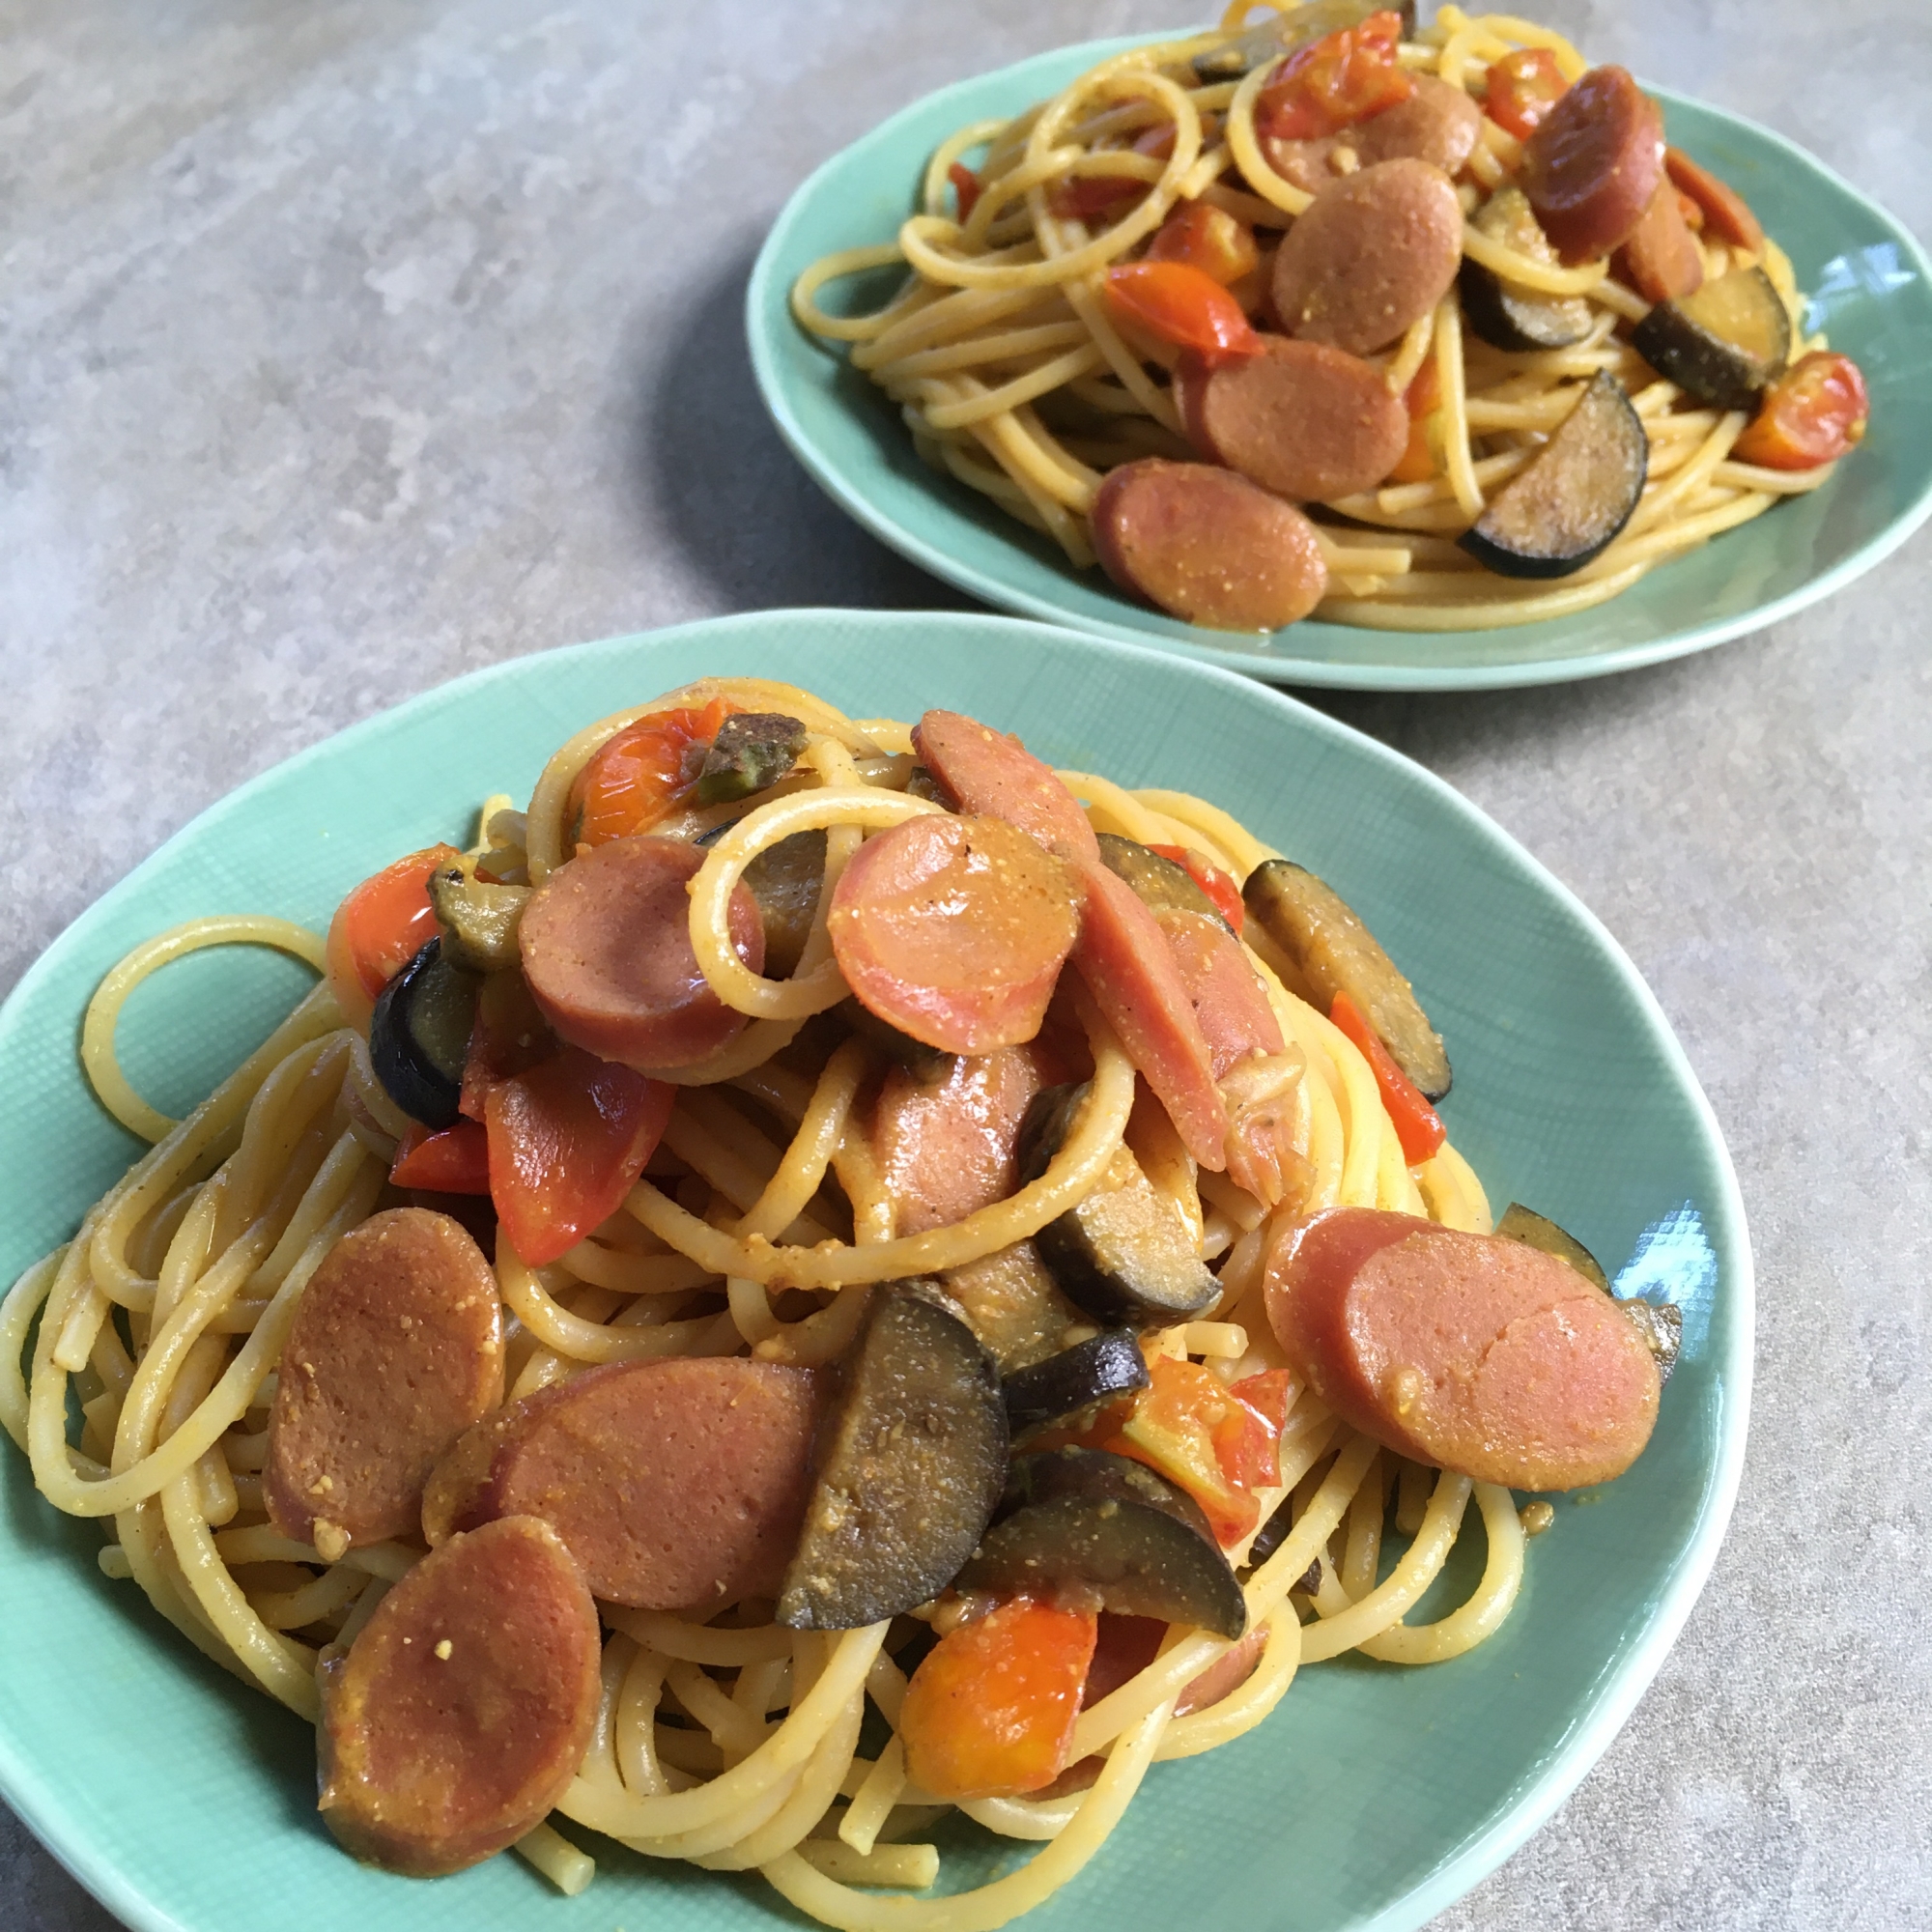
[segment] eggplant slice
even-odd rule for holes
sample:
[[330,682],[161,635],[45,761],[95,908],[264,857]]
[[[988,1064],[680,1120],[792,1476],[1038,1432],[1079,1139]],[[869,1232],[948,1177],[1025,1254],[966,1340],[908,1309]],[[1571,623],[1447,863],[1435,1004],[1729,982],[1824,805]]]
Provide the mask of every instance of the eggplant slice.
[[1009,1438],[994,1362],[932,1282],[900,1281],[874,1287],[863,1326],[843,1364],[841,1388],[819,1433],[816,1476],[800,1543],[781,1583],[777,1621],[794,1629],[838,1630],[866,1627],[927,1603],[951,1581],[977,1546],[1002,1492]]
[[1143,844],[1121,836],[1102,833],[1097,839],[1101,861],[1133,891],[1151,911],[1179,910],[1202,914],[1227,927],[1225,919],[1184,867]]
[[1150,1386],[1149,1371],[1135,1332],[1126,1326],[1107,1329],[1025,1369],[1005,1376],[1001,1388],[1010,1432],[1016,1435],[1076,1414],[1082,1410]]
[[412,1118],[437,1132],[453,1125],[457,1120],[462,1081],[479,991],[479,977],[446,960],[440,937],[431,939],[388,983],[376,1003],[370,1025],[370,1058],[378,1079],[394,1103]]
[[1605,1270],[1587,1248],[1554,1222],[1518,1203],[1511,1203],[1495,1225],[1495,1236],[1520,1241],[1562,1260],[1613,1301],[1634,1324],[1658,1364],[1661,1381],[1667,1380],[1676,1361],[1682,1339],[1682,1309],[1671,1303],[1654,1303],[1638,1298],[1616,1297]]
[[1726,411],[1755,411],[1766,387],[1785,367],[1791,349],[1790,319],[1783,301],[1762,268],[1737,269],[1678,300],[1658,303],[1632,332],[1632,345],[1658,373],[1708,406]]
[[1574,574],[1602,554],[1623,528],[1639,501],[1647,475],[1648,436],[1620,382],[1601,370],[1583,390],[1575,408],[1533,460],[1508,483],[1459,545],[1487,567],[1509,578],[1554,579]]
[[1040,1595],[1129,1615],[1151,1616],[1236,1639],[1246,1632],[1246,1606],[1240,1586],[1198,1505],[1180,1490],[1137,1461],[1097,1449],[1067,1447],[1016,1456],[995,1523],[957,1578],[959,1588],[1008,1595]]
[[789,773],[806,745],[809,731],[803,722],[781,714],[740,713],[727,717],[707,753],[696,787],[696,804],[706,807],[744,799],[769,787]]
[[[1038,1231],[1034,1238],[1041,1260],[1068,1299],[1100,1321],[1163,1326],[1202,1313],[1219,1298],[1222,1286],[1202,1260],[1173,1206],[1152,1187],[1128,1149],[1122,1147],[1090,1195]],[[1017,1143],[1019,1173],[1023,1185],[1043,1175],[1080,1112],[1091,1082],[1043,1090],[1031,1104]]]
[[[1583,340],[1592,326],[1591,308],[1581,298],[1551,298],[1510,283],[1473,260],[1464,258],[1460,280],[1462,308],[1471,330],[1497,349],[1517,353],[1565,348]],[[1559,262],[1522,190],[1509,185],[1491,197],[1471,222],[1476,231],[1530,259],[1555,267]]]
[[520,965],[519,936],[522,915],[532,895],[532,887],[483,880],[475,875],[472,862],[466,860],[437,868],[428,881],[428,895],[441,931],[444,957],[453,965],[480,973],[500,971]]
[[1406,1076],[1431,1102],[1438,1101],[1451,1090],[1451,1068],[1440,1036],[1433,1029],[1411,986],[1354,911],[1318,876],[1288,860],[1264,861],[1249,876],[1242,891],[1247,911],[1301,975],[1323,1014],[1331,1009],[1336,993],[1347,992]]

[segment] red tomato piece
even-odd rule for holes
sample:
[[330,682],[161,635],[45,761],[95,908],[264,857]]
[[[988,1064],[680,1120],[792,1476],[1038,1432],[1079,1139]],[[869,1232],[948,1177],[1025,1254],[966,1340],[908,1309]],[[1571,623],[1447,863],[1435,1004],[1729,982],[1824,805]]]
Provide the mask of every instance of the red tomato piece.
[[1200,200],[1180,203],[1166,219],[1149,245],[1146,260],[1179,262],[1197,269],[1226,288],[1252,272],[1260,262],[1259,250],[1251,227],[1226,211]]
[[1109,302],[1120,315],[1162,340],[1198,353],[1210,368],[1261,353],[1262,343],[1234,296],[1201,270],[1179,262],[1150,261],[1117,265],[1108,271],[1106,289]]
[[1188,1492],[1202,1508],[1216,1538],[1231,1547],[1257,1526],[1260,1506],[1244,1483],[1223,1465],[1222,1443],[1242,1469],[1258,1465],[1259,1453],[1252,1442],[1244,1440],[1249,1423],[1266,1427],[1258,1412],[1234,1400],[1226,1386],[1205,1367],[1164,1356],[1151,1364],[1151,1387],[1141,1394],[1120,1435],[1101,1446],[1143,1462]]
[[1113,212],[1147,192],[1147,184],[1131,177],[1118,176],[1080,176],[1063,180],[1048,191],[1049,210],[1058,217],[1090,220],[1099,217],[1111,217]]
[[1285,57],[1257,99],[1255,126],[1264,136],[1280,139],[1316,139],[1334,134],[1408,99],[1414,91],[1413,79],[1397,62],[1402,20],[1395,11],[1384,10],[1372,14],[1357,27],[1343,29],[1298,47]]
[[439,929],[427,895],[427,882],[436,868],[462,856],[449,844],[439,844],[399,860],[355,887],[335,910],[326,942],[326,974],[339,1005],[350,1023],[365,1031],[376,1001],[386,984]]
[[1406,448],[1386,480],[1392,484],[1430,481],[1438,473],[1436,454],[1430,437],[1430,419],[1440,404],[1440,386],[1437,361],[1433,354],[1427,357],[1404,396],[1409,418],[1409,434]]
[[1719,239],[1755,254],[1762,250],[1765,239],[1763,229],[1747,204],[1728,185],[1694,162],[1678,148],[1665,147],[1664,167],[1672,184],[1698,212],[1692,227],[1708,226]]
[[1485,106],[1489,118],[1520,140],[1526,139],[1569,87],[1551,51],[1541,47],[1517,49],[1489,67]]
[[1849,356],[1822,351],[1804,355],[1768,388],[1757,415],[1733,445],[1732,454],[1737,461],[1781,469],[1805,469],[1835,460],[1862,440],[1868,423],[1870,402],[1861,373]]
[[1035,1792],[1048,1785],[1065,1768],[1097,1635],[1097,1616],[1019,1598],[952,1631],[923,1659],[908,1687],[897,1724],[912,1780],[933,1796],[949,1802]]
[[520,1259],[534,1268],[557,1260],[616,1210],[637,1180],[663,1133],[675,1098],[675,1088],[575,1048],[563,1047],[555,1056],[492,1087],[485,1105],[490,1190],[502,1229]]
[[490,1192],[487,1139],[484,1127],[475,1120],[462,1119],[450,1127],[436,1133],[416,1122],[399,1145],[389,1175],[393,1185],[440,1193],[485,1196]]
[[1237,938],[1243,929],[1245,911],[1239,886],[1232,876],[1193,850],[1176,845],[1153,845],[1150,849],[1180,865],[1227,921]]
[[699,710],[681,708],[653,713],[615,732],[591,757],[571,786],[564,813],[577,844],[593,846],[644,832],[670,811],[697,778],[704,754],[724,720],[738,708],[721,696]]
[[521,973],[508,971],[486,976],[480,990],[466,1063],[458,1110],[466,1117],[478,1122],[484,1122],[489,1093],[494,1086],[528,1069],[556,1052],[558,1043],[533,999]]
[[1373,1070],[1384,1105],[1397,1131],[1406,1161],[1412,1166],[1433,1156],[1446,1140],[1446,1128],[1421,1092],[1408,1080],[1364,1015],[1345,992],[1335,994],[1329,1018],[1363,1054]]
[[957,220],[962,225],[969,220],[981,191],[981,185],[978,176],[961,162],[955,161],[949,166],[948,177],[954,189],[957,206]]

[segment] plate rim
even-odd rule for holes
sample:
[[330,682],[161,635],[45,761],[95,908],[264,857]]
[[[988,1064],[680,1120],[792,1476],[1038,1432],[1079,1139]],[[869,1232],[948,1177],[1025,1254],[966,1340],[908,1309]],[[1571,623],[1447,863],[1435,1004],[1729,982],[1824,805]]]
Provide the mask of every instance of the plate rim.
[[[1179,637],[1157,639],[1129,622],[1096,618],[999,580],[912,532],[850,483],[842,469],[825,457],[799,419],[779,367],[778,328],[799,327],[790,314],[789,290],[776,287],[778,259],[825,181],[858,147],[883,139],[971,89],[1061,56],[1088,53],[1094,62],[1132,47],[1178,38],[1173,31],[1107,38],[1040,51],[1001,68],[953,80],[914,99],[822,160],[788,196],[760,245],[745,292],[744,318],[753,379],[766,411],[791,452],[823,492],[870,534],[924,571],[996,609],[1106,639],[1232,669],[1260,681],[1316,688],[1400,692],[1499,690],[1581,681],[1670,661],[1758,633],[1822,601],[1883,563],[1932,516],[1932,461],[1927,462],[1914,497],[1887,526],[1847,556],[1785,594],[1749,611],[1584,658],[1556,656],[1492,666],[1387,665],[1236,651]],[[1932,257],[1913,233],[1886,209],[1796,141],[1759,121],[1646,81],[1643,90],[1668,107],[1688,108],[1764,142],[1867,213],[1904,252],[1924,287],[1932,292]]]
[[[733,649],[754,649],[762,632],[781,633],[803,617],[832,619],[881,643],[909,625],[1024,635],[1041,648],[1146,664],[1206,680],[1423,786],[1431,802],[1522,872],[1581,926],[1641,1012],[1713,1157],[1716,1212],[1736,1252],[1726,1291],[1732,1318],[1729,1346],[1719,1365],[1723,1400],[1693,1527],[1650,1607],[1641,1635],[1612,1674],[1598,1704],[1524,1779],[1485,1829],[1442,1853],[1434,1869],[1407,1892],[1370,1917],[1356,1916],[1330,1932],[1413,1932],[1490,1875],[1547,1823],[1600,1759],[1652,1683],[1709,1579],[1737,1500],[1747,1441],[1756,1331],[1755,1268],[1744,1198],[1721,1125],[1662,1006],[1616,937],[1579,896],[1511,833],[1429,767],[1305,701],[1213,663],[1183,659],[1161,648],[997,612],[862,610],[816,606],[725,614],[566,645],[497,661],[430,687],[298,750],[205,806],[64,926],[0,1001],[0,1051],[25,1023],[24,1010],[94,926],[179,848],[196,840],[206,821],[316,761],[433,714],[451,693],[514,683],[546,661],[722,635]],[[0,1795],[69,1875],[137,1932],[197,1932],[138,1891],[115,1859],[110,1837],[54,1793],[10,1722],[0,1718]]]

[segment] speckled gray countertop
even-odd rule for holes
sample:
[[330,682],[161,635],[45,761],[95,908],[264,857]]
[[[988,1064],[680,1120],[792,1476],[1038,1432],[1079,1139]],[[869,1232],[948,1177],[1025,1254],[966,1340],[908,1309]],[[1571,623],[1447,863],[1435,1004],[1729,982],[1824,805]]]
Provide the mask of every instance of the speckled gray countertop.
[[[77,913],[163,838],[238,781],[358,718],[481,664],[546,646],[757,606],[957,604],[844,521],[800,471],[760,414],[742,343],[739,307],[753,251],[788,191],[819,159],[931,87],[1067,41],[1172,23],[1162,0],[1007,0],[926,8],[862,0],[589,7],[552,0],[151,1],[0,0],[0,681],[7,695],[0,989]],[[1639,1932],[1932,1924],[1932,1620],[1925,1607],[1932,1164],[1932,538],[1922,534],[1869,578],[1766,635],[1664,668],[1577,686],[1460,697],[1317,697],[1324,707],[1419,757],[1493,814],[1599,912],[1660,994],[1724,1123],[1748,1204],[1761,1294],[1755,1409],[1742,1497],[1713,1581],[1636,1716],[1554,1821],[1438,1926]],[[1759,119],[1804,145],[1932,237],[1932,17],[1904,0],[1563,1],[1543,11],[1594,55]],[[13,1932],[101,1932],[113,1922],[0,1811],[0,1923]]]

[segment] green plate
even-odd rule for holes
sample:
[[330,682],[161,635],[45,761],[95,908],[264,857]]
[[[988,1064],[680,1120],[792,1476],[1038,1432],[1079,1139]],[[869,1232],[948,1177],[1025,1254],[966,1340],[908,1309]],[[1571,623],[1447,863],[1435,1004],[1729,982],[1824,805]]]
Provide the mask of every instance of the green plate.
[[[0,1259],[8,1277],[66,1235],[135,1150],[91,1100],[75,1064],[76,1026],[97,977],[133,942],[194,914],[259,909],[321,925],[349,886],[398,854],[466,831],[486,791],[526,795],[551,749],[588,720],[709,671],[801,681],[855,713],[910,716],[941,703],[1020,731],[1049,759],[1215,798],[1346,892],[1410,973],[1457,1063],[1447,1122],[1498,1204],[1520,1197],[1554,1216],[1613,1266],[1643,1246],[1634,1279],[1686,1302],[1687,1344],[1650,1449],[1623,1482],[1559,1504],[1555,1527],[1533,1546],[1524,1598],[1499,1637],[1463,1660],[1413,1673],[1362,1662],[1312,1667],[1258,1731],[1212,1756],[1155,1768],[1127,1823],[1087,1872],[1037,1916],[1038,1932],[1169,1927],[1194,1918],[1307,1932],[1416,1926],[1491,1870],[1556,1807],[1632,1711],[1709,1573],[1733,1499],[1743,1454],[1751,1353],[1751,1267],[1737,1183],[1707,1102],[1654,999],[1611,938],[1561,886],[1472,807],[1414,764],[1295,702],[1208,666],[1000,617],[820,612],[759,613],[517,660],[456,681],[304,753],[212,809],[145,862],[58,939],[0,1009],[0,1053],[14,1096],[0,1123]],[[750,1932],[799,1921],[760,1881],[649,1863],[596,1840],[601,1873],[585,1895],[562,1900],[513,1856],[446,1881],[411,1882],[358,1866],[334,1848],[314,1812],[312,1736],[298,1720],[206,1663],[93,1559],[100,1534],[40,1501],[16,1454],[0,1447],[0,1790],[87,1887],[143,1932],[255,1932],[274,1921],[372,1932]],[[272,955],[238,950],[186,960],[148,982],[126,1014],[129,1071],[161,1106],[186,1106],[265,1036],[304,977]]]
[[[1760,629],[1813,603],[1880,562],[1932,512],[1932,263],[1903,227],[1813,157],[1766,128],[1658,89],[1671,140],[1737,186],[1789,255],[1833,344],[1858,359],[1871,388],[1871,431],[1831,483],[1654,572],[1622,596],[1575,616],[1507,629],[1412,635],[1310,621],[1256,639],[1190,627],[1124,595],[1098,570],[1075,572],[1056,546],[918,458],[894,404],[836,351],[806,335],[786,306],[791,282],[810,262],[839,248],[890,241],[908,213],[927,157],[942,138],[972,119],[1009,115],[1053,93],[1100,58],[1135,43],[1122,39],[1055,51],[937,92],[905,109],[822,165],[795,193],[761,249],[747,295],[751,357],[765,403],[788,443],[827,494],[868,530],[923,567],[994,606],[1287,682],[1361,689],[1469,689],[1561,681],[1606,673],[1695,651]],[[891,273],[835,285],[821,299],[876,307],[895,284]]]

